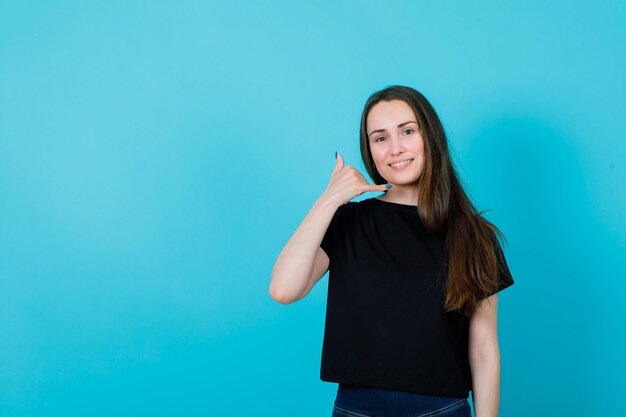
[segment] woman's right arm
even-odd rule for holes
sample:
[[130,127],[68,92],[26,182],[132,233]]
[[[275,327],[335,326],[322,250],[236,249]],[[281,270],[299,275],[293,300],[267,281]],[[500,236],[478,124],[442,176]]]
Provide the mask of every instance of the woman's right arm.
[[273,299],[283,304],[289,304],[305,296],[316,282],[325,274],[328,268],[328,256],[321,250],[320,245],[337,209],[348,202],[353,198],[368,191],[387,191],[386,185],[372,185],[355,169],[351,166],[344,166],[342,157],[338,154],[336,163],[326,190],[318,199],[280,253],[271,272],[271,281],[269,293]]
[[[336,211],[340,205],[326,194],[322,194],[314,204],[302,222],[288,241],[280,253],[272,269],[269,293],[273,299],[283,304],[289,304],[305,296],[308,291],[313,287],[308,285],[312,279],[319,280],[326,272],[328,268],[328,258],[319,246]],[[322,257],[317,256],[320,251]]]

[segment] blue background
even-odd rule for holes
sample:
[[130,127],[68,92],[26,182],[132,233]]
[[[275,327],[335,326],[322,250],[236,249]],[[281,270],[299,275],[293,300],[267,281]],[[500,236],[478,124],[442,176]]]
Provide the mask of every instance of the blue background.
[[306,298],[285,306],[269,298],[270,272],[277,255],[328,183],[336,150],[365,174],[358,150],[358,125],[362,107],[370,93],[394,83],[413,86],[429,98],[443,120],[456,163],[470,195],[509,239],[505,251],[516,284],[499,296],[499,331],[502,362],[501,415],[613,415],[623,412],[626,336],[624,330],[626,213],[625,180],[625,2],[538,1],[490,2],[391,1],[299,2],[115,1],[1,1],[0,8],[0,416],[219,416],[330,416],[337,385],[318,380],[328,278],[323,278]]

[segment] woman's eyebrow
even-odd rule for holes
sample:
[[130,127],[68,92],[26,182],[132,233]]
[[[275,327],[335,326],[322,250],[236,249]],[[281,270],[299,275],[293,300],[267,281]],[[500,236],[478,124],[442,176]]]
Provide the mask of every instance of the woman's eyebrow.
[[[417,124],[417,122],[413,121],[407,121],[403,123],[402,123],[397,126],[399,128],[411,123],[413,123]],[[370,132],[369,136],[377,132],[383,132],[386,130],[384,129],[378,129],[371,132]]]

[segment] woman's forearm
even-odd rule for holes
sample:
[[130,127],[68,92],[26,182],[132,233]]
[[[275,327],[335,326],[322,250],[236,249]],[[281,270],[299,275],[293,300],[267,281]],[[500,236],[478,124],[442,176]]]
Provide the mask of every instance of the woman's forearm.
[[269,292],[274,299],[287,303],[297,300],[299,295],[305,290],[314,265],[316,253],[337,209],[340,205],[336,200],[324,193],[316,201],[294,233],[281,251],[272,269]]
[[482,358],[470,362],[472,378],[472,395],[475,417],[498,417],[499,413],[500,391],[500,362],[499,358]]

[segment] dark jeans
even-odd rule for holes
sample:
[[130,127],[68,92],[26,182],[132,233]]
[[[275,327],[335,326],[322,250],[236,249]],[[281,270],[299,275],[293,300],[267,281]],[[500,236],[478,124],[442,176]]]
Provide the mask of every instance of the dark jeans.
[[471,417],[471,409],[467,398],[460,398],[433,396],[401,391],[347,385],[339,384],[337,394],[332,413],[332,417],[432,417],[440,416],[453,417]]

